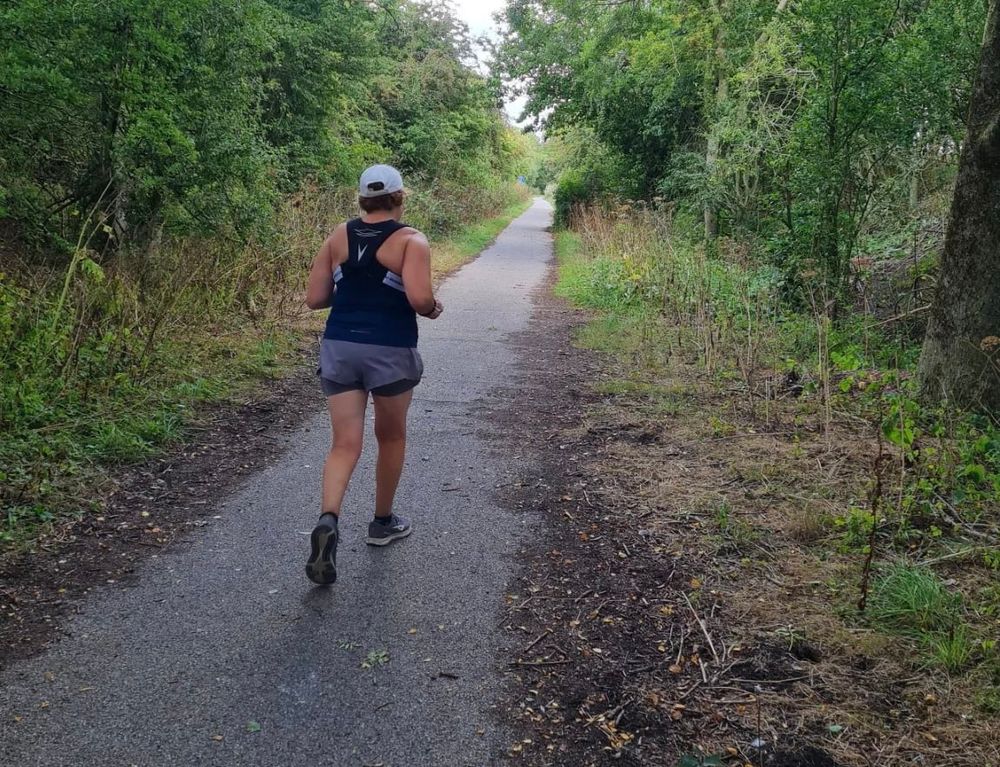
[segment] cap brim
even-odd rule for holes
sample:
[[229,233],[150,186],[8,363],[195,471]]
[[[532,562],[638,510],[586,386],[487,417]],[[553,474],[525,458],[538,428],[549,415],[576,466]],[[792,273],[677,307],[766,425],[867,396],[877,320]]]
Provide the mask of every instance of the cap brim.
[[359,196],[368,199],[393,194],[398,192],[402,192],[405,194],[406,190],[404,186],[399,188],[387,191],[383,190],[372,193],[366,193],[359,190]]

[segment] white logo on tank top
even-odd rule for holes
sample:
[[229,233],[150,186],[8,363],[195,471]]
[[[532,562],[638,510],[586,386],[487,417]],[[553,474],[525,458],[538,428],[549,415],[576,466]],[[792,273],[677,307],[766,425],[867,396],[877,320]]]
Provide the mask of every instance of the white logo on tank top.
[[358,249],[357,260],[360,262],[364,256],[368,246],[367,245],[363,246],[359,244]]

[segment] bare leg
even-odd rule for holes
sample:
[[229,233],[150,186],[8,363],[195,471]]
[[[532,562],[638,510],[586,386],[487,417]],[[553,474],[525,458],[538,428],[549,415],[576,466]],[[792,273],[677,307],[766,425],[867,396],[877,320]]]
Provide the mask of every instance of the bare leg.
[[405,454],[406,432],[406,418],[413,394],[413,390],[390,397],[373,396],[375,415],[375,433],[378,444],[378,457],[376,471],[376,494],[375,515],[383,518],[391,515],[393,501],[402,471]]
[[328,397],[328,406],[333,434],[332,445],[325,462],[323,473],[322,513],[333,513],[339,517],[344,496],[351,476],[360,456],[362,447],[365,411],[367,403],[367,393],[363,391],[350,391]]

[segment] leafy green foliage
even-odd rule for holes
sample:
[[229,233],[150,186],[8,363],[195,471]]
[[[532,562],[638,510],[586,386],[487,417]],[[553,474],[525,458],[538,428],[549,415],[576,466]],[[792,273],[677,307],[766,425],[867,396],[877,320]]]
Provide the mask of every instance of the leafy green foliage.
[[696,753],[684,754],[677,763],[676,767],[722,767],[725,763],[723,755],[707,755]]
[[87,211],[96,206],[98,220],[110,228],[96,237],[102,249],[149,245],[164,230],[176,235],[262,234],[273,224],[277,193],[293,191],[305,177],[348,183],[369,159],[392,159],[412,176],[448,180],[455,188],[486,182],[509,171],[513,154],[489,84],[463,64],[469,49],[462,26],[439,4],[388,2],[380,12],[363,3],[278,0],[243,3],[196,1],[139,3],[133,0],[67,5],[24,0],[0,11],[5,38],[0,61],[0,91],[11,108],[0,110],[0,181],[6,214],[29,234],[71,244]]
[[[563,182],[555,198],[561,221],[573,203],[598,201],[609,194],[646,199],[662,194],[682,209],[719,213],[723,233],[751,242],[758,257],[779,267],[790,294],[805,302],[804,282],[828,296],[843,297],[860,238],[874,215],[910,217],[911,182],[932,189],[949,183],[955,148],[962,138],[962,114],[968,100],[985,14],[980,0],[885,3],[878,0],[697,3],[663,0],[640,4],[583,2],[572,0],[512,0],[507,11],[508,32],[500,51],[498,69],[527,94],[526,112],[551,133],[587,136],[588,153],[560,158]],[[619,160],[597,175],[589,159],[608,152]]]
[[879,421],[882,434],[887,443],[898,450],[906,466],[891,529],[898,545],[912,545],[923,539],[937,539],[948,533],[964,534],[967,527],[996,518],[997,500],[1000,496],[1000,429],[987,418],[942,407],[928,407],[916,399],[912,381],[890,371],[869,381],[860,400],[866,414],[874,421]]
[[842,531],[842,538],[843,548],[847,551],[862,551],[867,552],[872,531],[872,526],[876,523],[869,509],[851,506],[844,515],[834,519],[834,525]]
[[384,649],[376,649],[368,652],[366,656],[361,662],[361,668],[367,670],[372,670],[388,664],[390,660],[389,652]]

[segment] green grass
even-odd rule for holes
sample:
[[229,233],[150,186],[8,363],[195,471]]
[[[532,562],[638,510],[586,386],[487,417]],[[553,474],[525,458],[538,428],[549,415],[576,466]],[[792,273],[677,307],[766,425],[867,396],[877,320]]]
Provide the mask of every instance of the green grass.
[[637,312],[625,314],[618,313],[598,315],[590,322],[580,328],[576,335],[576,343],[584,348],[609,353],[629,354],[641,352],[647,347],[646,338],[649,331],[649,317]]
[[664,387],[648,381],[629,379],[612,379],[597,383],[594,388],[599,394],[614,395],[634,395],[653,397],[659,397],[665,394]]
[[593,388],[600,395],[628,397],[630,406],[638,413],[651,418],[658,418],[677,415],[685,406],[686,393],[678,390],[676,386],[638,378],[620,379],[616,378],[597,382]]
[[760,532],[744,519],[736,515],[728,500],[722,499],[714,510],[714,521],[727,545],[722,548],[732,548],[739,552],[746,552],[760,539]]
[[576,233],[567,229],[561,229],[555,234],[554,249],[559,271],[555,292],[557,296],[564,298],[581,307],[609,309],[613,307],[604,306],[596,280],[593,260],[585,254],[581,237]]
[[930,569],[906,563],[895,563],[885,567],[874,582],[868,606],[869,617],[878,626],[889,631],[920,636],[932,632],[947,631],[959,621],[960,599],[949,591],[941,579]]
[[868,608],[868,616],[873,625],[887,632],[898,634],[914,639],[922,648],[926,663],[956,674],[968,668],[987,644],[977,642],[970,628],[963,620],[961,596],[950,591],[947,585],[929,568],[907,563],[896,563],[886,567],[874,581]]
[[10,392],[15,386],[23,396],[41,403],[34,411],[11,411],[0,446],[0,547],[19,549],[30,545],[60,519],[77,519],[99,504],[95,489],[109,466],[142,460],[185,438],[186,427],[199,403],[218,401],[247,389],[261,380],[279,375],[298,359],[290,353],[298,343],[296,335],[275,329],[262,338],[259,331],[249,328],[242,331],[173,339],[161,345],[147,371],[116,371],[109,386],[98,376],[64,382],[27,378],[5,384]]
[[555,290],[556,294],[582,307],[617,312],[640,313],[650,311],[650,302],[644,292],[650,288],[630,273],[630,265],[620,259],[603,255],[588,257],[583,250],[580,238],[572,232],[561,231],[557,233],[555,250],[559,267],[559,278]]
[[966,625],[959,624],[946,633],[930,635],[924,640],[929,663],[942,667],[950,673],[957,673],[968,667],[976,655],[975,643]]
[[580,235],[573,231],[568,229],[561,229],[556,232],[554,239],[554,250],[557,261],[560,266],[570,263],[579,258],[581,254],[582,242]]
[[645,348],[650,314],[640,307],[633,305],[614,307],[604,305],[604,300],[599,296],[600,290],[594,277],[592,261],[585,256],[580,236],[569,230],[559,230],[555,236],[555,251],[558,267],[558,277],[555,289],[556,295],[566,299],[577,306],[604,310],[577,332],[576,341],[581,347],[607,353],[622,353],[637,352]]
[[601,394],[639,398],[636,406],[645,416],[658,417],[676,415],[684,405],[684,392],[678,392],[675,385],[665,385],[657,380],[669,355],[670,343],[664,338],[661,321],[653,307],[647,302],[620,299],[624,293],[613,291],[608,295],[603,294],[603,278],[594,271],[595,263],[584,254],[582,238],[571,230],[559,230],[555,237],[555,251],[559,271],[555,292],[575,305],[597,310],[592,319],[577,330],[574,341],[579,347],[617,356],[628,360],[625,367],[636,372],[630,377],[597,382],[594,389]]
[[976,705],[986,714],[995,716],[1000,715],[1000,686],[987,684],[982,687],[978,692],[976,696]]

